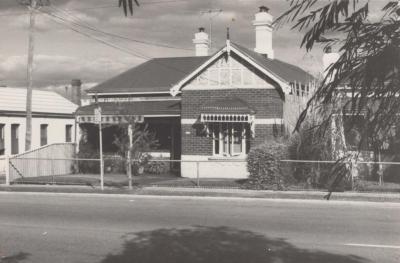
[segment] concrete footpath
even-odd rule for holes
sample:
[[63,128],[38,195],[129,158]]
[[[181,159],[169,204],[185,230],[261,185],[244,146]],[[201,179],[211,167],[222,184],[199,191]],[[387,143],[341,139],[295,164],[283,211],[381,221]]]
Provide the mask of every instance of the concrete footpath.
[[[89,186],[74,186],[32,185],[13,185],[11,186],[0,186],[0,192],[35,192],[64,193],[110,194],[133,195],[148,195],[171,196],[194,196],[203,197],[250,198],[283,199],[324,200],[328,192],[324,191],[273,191],[255,190],[233,189],[198,188],[160,187],[137,187],[131,190],[124,188],[106,188],[103,190]],[[389,202],[400,203],[400,193],[371,193],[349,192],[334,192],[331,196],[330,200],[380,202]]]

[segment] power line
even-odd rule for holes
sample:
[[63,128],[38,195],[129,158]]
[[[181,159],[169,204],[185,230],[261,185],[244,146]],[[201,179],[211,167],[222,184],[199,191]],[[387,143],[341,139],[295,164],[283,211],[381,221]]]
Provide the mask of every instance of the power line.
[[71,30],[82,35],[111,47],[123,52],[142,59],[147,60],[148,60],[148,58],[142,55],[136,53],[126,48],[123,48],[114,44],[108,42],[102,39],[96,37],[88,33],[79,30],[68,24],[70,23],[70,22],[61,17],[58,16],[51,13],[45,12],[40,10],[38,10],[44,14],[48,15],[50,19],[51,19],[57,23],[63,25],[67,27]]
[[[85,7],[79,8],[75,8],[67,9],[65,10],[72,11],[76,11],[91,10],[100,9],[115,8],[119,8],[119,6],[117,5],[102,5],[104,6]],[[171,0],[167,1],[158,1],[146,2],[140,3],[141,7],[143,5],[149,5],[166,4],[170,4],[182,2],[189,2],[189,0]],[[0,12],[0,17],[7,16],[20,15],[24,15],[29,13],[27,12],[11,12],[13,13],[9,13],[1,14]]]
[[[159,47],[166,48],[175,49],[179,50],[192,51],[193,49],[186,48],[173,46],[170,45],[153,42],[135,39],[108,32],[103,30],[101,30],[93,26],[88,23],[84,22],[78,17],[72,14],[66,10],[56,7],[53,5],[49,7],[51,8],[57,12],[63,12],[67,17],[72,17],[72,21],[71,22],[77,26],[80,26],[99,33],[113,37],[122,39],[137,43]],[[81,23],[78,22],[80,21]]]

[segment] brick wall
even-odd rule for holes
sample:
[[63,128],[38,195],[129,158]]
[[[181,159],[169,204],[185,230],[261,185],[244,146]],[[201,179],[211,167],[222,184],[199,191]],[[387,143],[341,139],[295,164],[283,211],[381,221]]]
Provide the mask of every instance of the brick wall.
[[221,89],[217,90],[189,90],[187,91],[183,90],[181,104],[182,102],[182,111],[181,115],[183,119],[189,119],[198,118],[200,114],[200,109],[203,104],[210,100],[222,99],[228,97],[235,96],[247,102],[256,112],[256,118],[282,118],[283,114],[283,102],[278,92],[274,89]]
[[[218,90],[183,90],[181,104],[182,102],[182,119],[198,119],[201,113],[201,106],[209,100],[216,100],[231,96],[235,96],[247,102],[256,112],[256,119],[279,118],[283,118],[283,102],[278,92],[273,89],[222,89]],[[198,155],[211,156],[213,151],[212,146],[212,138],[207,137],[203,134],[199,134],[199,126],[195,124],[196,125],[182,124],[182,155]],[[256,125],[255,135],[256,133],[255,139],[251,139],[251,145],[256,145],[268,140],[273,139],[273,125],[259,125]]]

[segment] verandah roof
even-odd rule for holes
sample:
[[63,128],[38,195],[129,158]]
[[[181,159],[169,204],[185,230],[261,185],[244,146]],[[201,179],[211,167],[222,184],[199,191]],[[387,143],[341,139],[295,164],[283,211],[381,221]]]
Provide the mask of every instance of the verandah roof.
[[169,116],[180,116],[181,112],[181,105],[180,101],[174,100],[168,100],[164,101],[145,101],[123,102],[104,102],[80,107],[76,112],[76,116],[94,116],[94,112],[95,108],[100,107],[102,111],[102,115],[107,116],[140,116],[144,117]]

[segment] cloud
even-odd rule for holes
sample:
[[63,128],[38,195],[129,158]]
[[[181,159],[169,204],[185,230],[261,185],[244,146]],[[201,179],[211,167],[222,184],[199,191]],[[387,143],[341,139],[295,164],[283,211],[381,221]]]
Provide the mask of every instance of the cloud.
[[[87,59],[83,58],[59,55],[54,55],[40,54],[35,56],[34,61],[34,79],[36,86],[42,86],[47,83],[56,82],[68,82],[68,80],[75,78],[79,78],[87,82],[97,82],[113,76],[139,63],[140,61],[133,58],[124,58],[112,59],[105,57],[101,57],[94,59]],[[2,72],[2,77],[7,83],[1,83],[8,85],[22,83],[20,84],[25,85],[27,56],[9,56],[7,57],[0,57],[0,72]]]

